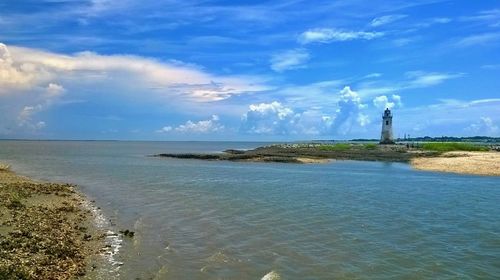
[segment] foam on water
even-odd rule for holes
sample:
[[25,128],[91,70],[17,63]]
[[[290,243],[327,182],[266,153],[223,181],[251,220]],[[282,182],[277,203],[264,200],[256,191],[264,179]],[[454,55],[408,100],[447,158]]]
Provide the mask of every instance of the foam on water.
[[261,280],[280,280],[282,279],[280,275],[276,272],[274,271],[272,271],[268,273],[261,278]]
[[82,205],[85,209],[89,210],[94,218],[94,224],[98,230],[105,232],[104,243],[105,247],[100,250],[100,255],[106,261],[101,268],[100,266],[97,276],[103,279],[118,279],[120,276],[119,270],[123,263],[117,260],[118,255],[123,242],[121,235],[112,230],[112,227],[110,222],[98,207],[97,207],[88,200],[84,200]]

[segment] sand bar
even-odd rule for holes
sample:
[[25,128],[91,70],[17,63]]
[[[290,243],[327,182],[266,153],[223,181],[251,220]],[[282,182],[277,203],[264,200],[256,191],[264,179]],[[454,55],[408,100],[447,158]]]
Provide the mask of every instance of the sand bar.
[[447,172],[479,175],[500,176],[500,152],[448,152],[436,157],[426,157],[414,158],[411,160],[411,164],[415,169],[431,171]]

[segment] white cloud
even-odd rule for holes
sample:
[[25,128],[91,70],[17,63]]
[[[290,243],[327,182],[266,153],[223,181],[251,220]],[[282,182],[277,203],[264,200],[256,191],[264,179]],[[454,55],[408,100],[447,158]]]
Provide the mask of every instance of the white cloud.
[[42,94],[40,95],[41,97],[40,103],[35,105],[24,106],[22,110],[18,113],[17,120],[17,125],[22,128],[25,128],[32,131],[38,130],[44,128],[47,124],[43,121],[35,121],[34,117],[36,114],[46,110],[56,102],[59,97],[62,96],[65,91],[64,87],[58,84],[50,83],[44,90]]
[[474,133],[476,135],[482,134],[485,135],[498,135],[499,129],[499,128],[490,117],[480,117],[480,118],[477,122],[473,123],[465,129],[468,132]]
[[365,40],[369,40],[374,39],[380,37],[384,35],[384,33],[380,32],[351,31],[340,30],[329,28],[317,28],[315,29],[311,29],[304,32],[299,36],[299,42],[303,44],[314,43],[316,42],[321,43],[328,43],[336,41],[347,41],[359,39]]
[[345,135],[351,130],[355,123],[359,125],[364,126],[370,122],[368,116],[360,112],[360,110],[364,109],[368,106],[362,103],[361,99],[358,93],[352,90],[349,86],[345,86],[339,93],[340,94],[340,98],[338,102],[338,108],[331,128],[334,133],[339,134]]
[[388,97],[384,95],[380,96],[378,96],[373,99],[373,102],[374,106],[380,109],[387,108],[391,109],[390,108],[394,107],[394,103],[388,101]]
[[426,28],[436,24],[446,24],[451,22],[452,20],[451,18],[441,17],[435,17],[437,18],[432,18],[424,20],[416,25],[418,27],[422,28]]
[[491,44],[500,42],[500,33],[498,32],[494,32],[490,33],[487,33],[477,34],[465,37],[457,41],[452,43],[454,46],[461,47],[483,46],[487,46]]
[[61,96],[65,91],[64,87],[58,84],[54,83],[49,83],[46,90],[46,96],[49,98],[53,98]]
[[305,67],[304,65],[310,58],[309,53],[304,49],[293,49],[273,56],[271,60],[271,69],[277,72],[281,72],[287,70],[296,69]]
[[364,81],[358,85],[360,94],[363,98],[374,97],[380,95],[385,95],[410,89],[432,87],[443,83],[449,80],[456,79],[466,75],[463,73],[447,73],[433,72],[415,71],[405,72],[406,79],[399,81],[385,81],[381,80],[373,81]]
[[173,127],[171,126],[165,126],[160,129],[155,131],[158,133],[164,133],[169,132],[173,130]]
[[345,86],[340,92],[340,99],[339,104],[359,109],[362,109],[366,107],[366,105],[361,103],[361,99],[356,91],[354,91],[349,87],[351,86]]
[[407,17],[407,15],[399,14],[396,14],[392,15],[387,15],[379,17],[373,19],[371,23],[371,26],[376,27],[388,24],[402,19]]
[[31,63],[17,63],[13,58],[10,51],[5,44],[0,43],[0,95],[4,94],[8,94],[12,93],[12,89],[24,89],[28,88],[33,85],[36,78],[41,78],[47,74],[40,70],[37,66]]
[[478,12],[476,15],[463,17],[460,18],[461,21],[478,22],[485,23],[489,25],[491,27],[499,27],[500,25],[500,9],[494,9],[490,10],[487,10]]
[[[335,94],[330,94],[330,104],[322,104],[325,106],[302,106],[298,103],[293,106],[289,104],[285,105],[279,102],[275,101],[268,103],[253,104],[249,106],[249,110],[242,116],[241,131],[246,133],[276,135],[325,135],[337,137],[344,137],[349,134],[353,133],[358,135],[372,129],[372,121],[374,116],[379,115],[380,110],[365,104],[359,94],[348,86],[345,86]],[[389,97],[384,96],[384,100],[391,103],[393,107],[402,107],[401,98],[399,95],[393,95]]]
[[210,119],[206,120],[203,120],[196,122],[189,120],[187,122],[176,127],[169,126],[165,126],[155,132],[159,133],[166,133],[174,131],[181,133],[190,133],[201,134],[217,132],[224,130],[224,126],[219,122],[220,118],[216,115],[212,115]]
[[369,74],[364,76],[363,79],[373,79],[381,77],[383,75],[380,73],[371,73]]
[[293,133],[298,120],[300,118],[300,114],[296,114],[292,109],[283,105],[280,102],[274,101],[270,103],[251,104],[248,111],[242,116],[242,124],[240,129],[242,132],[260,134],[279,134],[281,135]]
[[490,70],[496,70],[500,69],[500,64],[485,64],[487,65],[483,65],[482,64],[481,69]]
[[[168,62],[162,62],[155,60],[136,56],[120,55],[101,55],[90,52],[83,52],[72,55],[63,55],[34,49],[18,47],[7,47],[1,43],[0,48],[0,86],[6,93],[12,88],[29,88],[50,82],[54,79],[81,83],[86,81],[93,84],[97,80],[103,80],[122,85],[129,85],[135,88],[139,87],[151,94],[182,97],[191,101],[204,102],[225,99],[231,96],[249,92],[262,91],[270,88],[263,85],[259,78],[253,77],[220,76],[207,73],[195,67],[174,61]],[[156,88],[152,92],[151,88]]]
[[357,121],[360,126],[363,127],[371,123],[371,121],[368,115],[362,113],[358,113]]
[[454,73],[456,74],[448,73],[427,72],[417,71],[406,72],[406,76],[411,79],[410,80],[405,87],[410,88],[417,88],[433,86],[441,83],[447,80],[458,78],[463,76],[465,74],[459,73]]
[[383,95],[382,96],[378,96],[373,99],[373,103],[376,108],[381,109],[389,108],[390,109],[397,107],[399,107],[402,105],[401,101],[401,97],[398,95],[392,95],[392,99],[390,101],[387,96]]
[[393,94],[392,96],[393,102],[394,102],[396,106],[401,107],[403,105],[401,100],[401,96],[399,95]]

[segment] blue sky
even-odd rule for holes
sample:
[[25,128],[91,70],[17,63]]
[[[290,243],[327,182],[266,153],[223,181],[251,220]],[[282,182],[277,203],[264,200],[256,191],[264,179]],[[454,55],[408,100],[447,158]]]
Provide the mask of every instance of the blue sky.
[[283,0],[270,1],[108,0],[5,0],[0,3],[0,129],[0,138],[71,139],[213,140],[286,140],[379,138],[382,112],[385,107],[393,108],[395,135],[428,136],[452,135],[457,136],[479,135],[500,136],[500,4],[497,0],[467,1],[423,0],[419,1],[387,0],[363,1],[359,0],[317,1]]

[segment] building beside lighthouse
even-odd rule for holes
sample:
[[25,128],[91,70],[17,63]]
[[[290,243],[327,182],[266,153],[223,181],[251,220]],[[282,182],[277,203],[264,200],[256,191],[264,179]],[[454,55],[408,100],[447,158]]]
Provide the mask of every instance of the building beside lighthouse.
[[382,117],[383,122],[382,123],[382,128],[381,135],[380,144],[393,144],[395,143],[393,139],[392,120],[392,116],[391,111],[387,107]]

